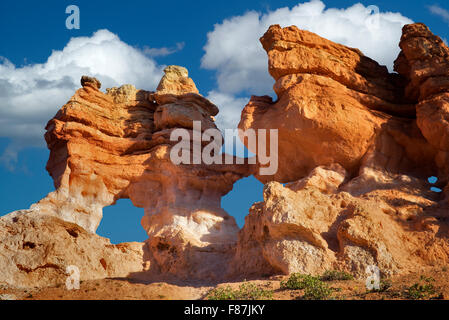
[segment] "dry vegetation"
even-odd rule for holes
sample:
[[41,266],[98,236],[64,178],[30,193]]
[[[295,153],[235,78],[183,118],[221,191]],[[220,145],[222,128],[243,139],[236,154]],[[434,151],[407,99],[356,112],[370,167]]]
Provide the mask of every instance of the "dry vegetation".
[[162,282],[158,282],[147,284],[133,282],[128,279],[107,279],[81,282],[79,290],[67,290],[64,284],[48,288],[16,289],[0,284],[0,299],[48,300],[71,299],[83,300],[88,299],[127,300],[142,299],[146,300],[191,299],[230,300],[240,299],[249,300],[299,300],[308,299],[367,300],[390,299],[449,299],[449,270],[445,267],[435,267],[421,272],[382,280],[380,290],[368,291],[363,280],[353,279],[350,274],[331,271],[318,276],[295,274],[288,276],[275,276],[265,279],[220,284],[216,286],[208,286],[192,283],[188,285],[173,284]]

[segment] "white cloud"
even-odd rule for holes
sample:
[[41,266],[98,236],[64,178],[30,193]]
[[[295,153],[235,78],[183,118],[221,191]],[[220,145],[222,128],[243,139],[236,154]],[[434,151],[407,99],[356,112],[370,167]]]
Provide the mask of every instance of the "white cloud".
[[266,30],[261,24],[260,15],[255,12],[249,12],[244,15],[235,17],[225,20],[220,24],[216,24],[213,31],[208,34],[208,41],[204,48],[206,52],[202,59],[202,67],[209,69],[216,70],[217,82],[219,91],[229,93],[236,93],[247,90],[256,94],[261,94],[266,91],[272,85],[272,81],[267,71],[267,60],[266,55],[261,46],[258,39]]
[[216,123],[218,127],[222,130],[227,128],[232,129],[236,128],[236,124],[240,121],[241,111],[243,107],[249,101],[249,97],[237,98],[229,94],[216,91],[209,91],[207,98],[210,100],[220,108],[220,112],[216,117]]
[[[209,91],[207,98],[215,104],[220,108],[220,112],[216,117],[216,123],[217,127],[221,130],[224,136],[225,140],[224,139],[225,146],[227,153],[233,153],[229,151],[232,150],[235,146],[237,151],[234,155],[241,157],[245,157],[245,154],[240,151],[245,148],[240,140],[236,135],[236,139],[226,139],[225,133],[225,129],[236,129],[241,117],[241,111],[243,107],[249,101],[248,97],[237,98],[230,94],[220,92],[216,91]],[[249,156],[253,156],[253,154],[249,152]]]
[[[216,71],[217,87],[207,96],[219,106],[220,112],[217,118],[217,124],[221,129],[236,128],[243,107],[251,94],[273,94],[271,87],[273,82],[267,71],[267,57],[259,42],[260,38],[272,23],[283,26],[296,25],[300,28],[306,29],[337,42],[360,49],[367,55],[391,68],[394,59],[399,51],[398,44],[403,24],[413,22],[399,13],[383,12],[379,14],[379,27],[375,29],[375,25],[366,23],[370,16],[370,10],[362,5],[357,4],[345,9],[326,8],[323,2],[317,0],[299,4],[292,8],[282,8],[262,14],[252,11],[225,20],[221,23],[214,26],[214,30],[208,34],[208,41],[204,48],[206,52],[202,59],[202,67]],[[0,157],[0,162],[10,164],[17,161],[17,153],[22,147],[44,145],[43,133],[45,124],[80,86],[79,81],[82,74],[98,77],[104,88],[130,83],[137,87],[150,90],[155,88],[162,74],[162,68],[151,57],[166,55],[181,50],[184,44],[180,43],[172,48],[152,48],[146,47],[141,51],[121,41],[118,36],[106,30],[99,30],[90,37],[72,38],[62,51],[53,51],[45,63],[16,67],[5,58],[0,58],[0,136],[14,139]]]
[[143,52],[149,56],[151,57],[162,56],[166,56],[177,52],[182,50],[184,48],[185,44],[184,42],[179,42],[173,47],[168,48],[170,47],[153,48],[146,46],[144,47]]
[[97,77],[102,83],[102,89],[127,83],[133,84],[138,88],[154,90],[163,73],[163,68],[141,51],[121,41],[118,36],[106,30],[99,30],[90,37],[82,37],[72,38],[61,51],[53,51],[45,63],[28,65],[23,67],[17,67],[5,58],[0,58],[0,137],[12,138],[12,141],[0,157],[0,161],[10,167],[17,161],[17,153],[21,148],[29,146],[41,146],[45,144],[43,135],[46,122],[51,119],[60,107],[66,103],[80,85],[80,79],[83,74]]
[[431,13],[439,16],[448,23],[449,23],[449,11],[435,4],[433,5],[428,6],[428,8]]
[[[391,70],[394,60],[399,52],[398,44],[400,39],[402,25],[413,22],[399,13],[382,12],[374,16],[373,11],[361,4],[356,4],[346,9],[326,8],[323,2],[316,0],[305,3],[301,3],[292,8],[285,7],[263,14],[252,11],[248,12],[243,15],[230,18],[214,26],[214,30],[208,34],[208,41],[204,48],[206,52],[202,59],[202,67],[216,71],[218,89],[216,91],[234,95],[245,94],[273,94],[272,89],[273,81],[267,71],[267,58],[259,40],[271,24],[279,24],[283,27],[293,25],[316,33],[321,36],[345,45],[358,48],[366,55],[385,65]],[[378,23],[372,23],[373,17],[378,19]],[[225,106],[220,106],[223,113]]]
[[22,147],[17,144],[9,144],[0,156],[0,164],[6,167],[8,170],[13,171],[15,170],[15,167],[18,161],[18,152],[24,147]]
[[322,1],[315,0],[299,4],[292,8],[285,7],[263,14],[253,11],[248,12],[243,15],[229,18],[214,26],[214,30],[208,33],[208,41],[204,48],[205,53],[202,59],[202,67],[216,72],[217,88],[209,93],[209,98],[220,107],[220,112],[217,117],[217,121],[220,128],[236,128],[239,121],[242,108],[248,102],[248,98],[240,98],[252,94],[262,95],[267,94],[274,97],[272,86],[274,81],[268,73],[268,63],[266,54],[258,40],[272,24],[279,24],[283,27],[293,25],[314,32],[323,37],[348,46],[358,48],[366,55],[387,66],[390,71],[399,52],[398,44],[400,40],[402,25],[413,22],[399,13],[383,12],[376,13],[370,6],[366,7],[361,4],[356,4],[346,9],[326,8]]

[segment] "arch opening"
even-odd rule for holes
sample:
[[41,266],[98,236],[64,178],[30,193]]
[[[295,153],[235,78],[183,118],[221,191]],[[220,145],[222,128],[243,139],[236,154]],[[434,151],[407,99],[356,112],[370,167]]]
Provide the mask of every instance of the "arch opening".
[[442,189],[438,188],[439,187],[434,186],[438,181],[438,177],[434,176],[431,176],[427,178],[428,182],[432,185],[430,188],[431,191],[439,193],[442,192]]
[[264,185],[253,176],[250,176],[239,180],[234,184],[233,189],[226,195],[221,199],[221,205],[223,209],[227,211],[227,213],[235,218],[239,228],[242,228],[244,224],[245,218],[248,213],[251,206],[256,202],[263,201],[263,187]]
[[144,209],[135,207],[130,199],[120,199],[114,205],[103,208],[103,217],[97,230],[97,234],[110,239],[111,243],[116,244],[126,242],[134,242],[132,241],[142,242],[149,238],[148,237],[141,224],[141,220],[144,214]]

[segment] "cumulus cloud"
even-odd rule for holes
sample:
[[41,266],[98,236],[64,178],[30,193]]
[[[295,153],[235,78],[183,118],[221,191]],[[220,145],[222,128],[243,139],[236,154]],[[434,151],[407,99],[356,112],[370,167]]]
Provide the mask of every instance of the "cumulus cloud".
[[[242,15],[229,18],[214,26],[213,31],[209,32],[204,55],[201,62],[202,67],[215,71],[217,87],[208,93],[208,97],[220,107],[217,123],[221,129],[236,127],[240,118],[240,112],[251,94],[274,94],[271,90],[273,82],[267,71],[267,58],[258,40],[272,23],[283,26],[296,25],[300,28],[309,30],[334,41],[361,49],[364,53],[390,68],[399,50],[398,45],[402,25],[413,22],[399,13],[381,12],[374,16],[379,23],[366,23],[373,19],[373,11],[368,7],[358,4],[345,9],[326,8],[323,2],[315,0],[290,8],[286,7],[264,13],[250,11]],[[0,163],[13,164],[17,159],[17,152],[22,148],[29,146],[44,146],[43,136],[45,124],[68,99],[79,86],[80,76],[86,74],[100,78],[104,88],[130,83],[137,87],[150,90],[155,88],[162,74],[163,66],[159,66],[152,58],[170,54],[183,49],[184,43],[179,43],[172,47],[156,48],[146,47],[140,50],[121,41],[118,36],[106,30],[99,30],[90,37],[82,37],[72,38],[62,50],[53,51],[45,63],[28,65],[21,67],[14,66],[6,57],[0,57],[0,137],[7,137],[13,140],[0,157]]]
[[[208,94],[207,98],[220,107],[220,111],[216,118],[216,126],[225,134],[225,129],[236,129],[239,122],[240,121],[241,111],[244,105],[249,101],[249,97],[241,97],[239,98],[229,94],[212,90]],[[240,140],[236,135],[234,139],[224,136],[225,140],[225,144],[224,148],[227,153],[234,153],[230,151],[235,147],[236,149],[235,155],[240,157],[253,156],[249,151],[246,155],[241,151],[245,148]]]
[[311,31],[331,40],[348,46],[358,48],[365,54],[392,70],[393,63],[399,52],[398,43],[400,39],[402,26],[413,22],[399,13],[385,12],[379,12],[377,7],[356,4],[345,9],[327,8],[322,1],[316,0],[299,4],[292,8],[285,7],[262,14],[254,11],[250,11],[242,15],[229,18],[220,23],[215,25],[213,31],[208,33],[201,66],[216,72],[217,89],[213,92],[212,96],[228,95],[224,104],[219,104],[221,112],[216,119],[223,124],[234,127],[237,125],[240,112],[245,103],[240,104],[240,109],[236,107],[235,103],[241,103],[241,99],[236,97],[253,94],[261,95],[268,94],[275,95],[272,91],[273,80],[268,73],[266,54],[258,40],[272,24],[279,24],[283,27],[293,25]]
[[444,20],[448,23],[449,23],[449,11],[435,4],[433,5],[428,6],[428,8],[431,13],[441,17]]
[[241,111],[243,106],[249,101],[249,97],[238,98],[226,93],[215,91],[214,90],[209,92],[207,98],[215,104],[220,107],[220,111],[216,121],[217,126],[224,129],[227,128],[236,128],[236,124],[240,121]]
[[107,30],[99,30],[90,37],[73,37],[61,51],[53,51],[45,63],[17,67],[4,57],[0,57],[0,137],[12,138],[12,141],[0,157],[0,162],[10,167],[17,161],[17,152],[22,148],[30,146],[44,146],[43,136],[45,124],[72,95],[76,89],[80,87],[80,79],[83,74],[97,77],[102,83],[102,88],[112,87],[127,83],[131,83],[140,88],[154,90],[163,73],[163,68],[141,51],[121,41],[118,36]]

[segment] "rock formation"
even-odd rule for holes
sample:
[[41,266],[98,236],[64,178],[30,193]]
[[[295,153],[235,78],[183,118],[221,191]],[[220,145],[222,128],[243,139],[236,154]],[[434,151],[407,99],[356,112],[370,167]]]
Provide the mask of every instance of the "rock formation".
[[[278,129],[278,171],[272,175],[260,175],[261,164],[207,164],[190,155],[193,164],[172,162],[171,153],[179,142],[170,138],[181,128],[188,136],[187,145],[205,150],[207,144],[198,137],[208,129],[216,129],[214,118],[219,109],[200,94],[185,68],[169,65],[155,92],[138,90],[130,84],[100,92],[101,84],[96,78],[82,77],[81,87],[48,123],[45,137],[50,151],[47,169],[53,179],[56,190],[27,210],[13,212],[0,219],[0,282],[21,286],[41,286],[65,282],[67,265],[80,267],[81,279],[132,276],[148,278],[157,275],[171,275],[184,279],[218,280],[224,277],[247,277],[296,272],[319,273],[329,269],[343,269],[363,278],[366,266],[375,265],[386,275],[410,272],[426,266],[447,264],[449,257],[449,48],[423,24],[404,25],[394,74],[362,54],[359,50],[334,43],[310,32],[293,27],[271,26],[260,40],[268,55],[268,70],[275,80],[276,101],[267,96],[252,98],[242,111],[240,129]],[[145,242],[114,245],[94,233],[102,218],[102,208],[128,197],[135,206],[146,209],[141,223],[150,238]],[[220,206],[220,198],[230,191],[237,180],[251,174],[264,183],[264,201],[253,205],[240,232],[235,222]],[[429,176],[439,177],[436,186],[445,190],[440,193],[430,190]],[[201,133],[194,124],[194,120],[201,124]],[[258,153],[244,140],[252,152]]]
[[[134,254],[128,258],[121,253],[121,247],[111,245],[96,235],[84,232],[87,243],[81,242],[79,237],[69,237],[62,227],[55,230],[55,238],[62,234],[60,248],[78,246],[78,250],[62,254],[53,247],[53,242],[21,239],[8,253],[5,268],[12,272],[0,276],[0,280],[11,281],[8,277],[11,273],[33,273],[49,263],[64,274],[67,263],[78,265],[85,276],[101,275],[92,271],[92,266],[76,261],[83,260],[94,249],[100,256],[102,251],[116,252],[114,259],[133,266],[111,274],[116,276],[131,272],[143,271],[151,264],[152,271],[186,277],[213,278],[222,273],[218,266],[227,264],[234,251],[238,228],[233,217],[229,216],[221,207],[220,201],[222,196],[230,191],[235,181],[249,174],[248,165],[234,165],[174,164],[170,159],[170,149],[179,141],[171,141],[170,136],[173,129],[186,128],[193,140],[192,120],[202,122],[202,130],[215,127],[213,116],[218,113],[218,108],[199,94],[193,81],[189,78],[185,67],[168,66],[156,92],[138,90],[131,85],[108,89],[106,94],[100,91],[100,82],[94,78],[82,77],[82,86],[48,123],[45,138],[51,153],[46,168],[54,180],[56,190],[27,210],[13,213],[1,218],[4,228],[0,235],[2,245],[12,240],[9,228],[39,237],[39,227],[28,220],[34,217],[38,222],[56,221],[65,227],[66,222],[73,223],[92,233],[96,230],[102,218],[102,208],[114,204],[118,199],[129,198],[135,206],[145,208],[142,224],[149,236],[137,264]],[[49,250],[60,262],[37,262],[44,259],[27,259],[31,251],[37,256]],[[53,283],[61,278],[48,273],[39,282]],[[26,284],[19,275],[13,282],[17,284]],[[100,259],[94,259],[93,265],[101,270]],[[33,242],[33,250],[26,246],[26,242]],[[56,217],[51,221],[47,216]],[[97,243],[92,248],[90,242]],[[26,231],[22,225],[27,224]]]
[[[310,32],[293,27],[283,28],[277,25],[271,26],[260,40],[268,55],[270,73],[275,80],[274,89],[278,97],[274,103],[270,97],[253,97],[243,110],[239,129],[279,129],[279,170],[272,176],[256,176],[265,183],[264,202],[253,205],[240,233],[234,265],[237,273],[251,273],[259,268],[246,269],[246,264],[260,266],[259,273],[292,272],[319,273],[332,268],[345,269],[363,277],[367,265],[377,265],[384,274],[404,273],[422,266],[447,263],[449,256],[448,226],[449,204],[442,194],[431,191],[427,177],[438,176],[440,189],[448,182],[449,104],[448,95],[449,63],[447,46],[423,24],[404,25],[400,46],[402,50],[395,63],[396,73],[388,73],[387,69],[365,56],[358,50],[334,43]],[[449,190],[446,186],[446,198]]]
[[42,287],[65,283],[70,274],[66,267],[75,266],[79,268],[81,280],[88,280],[101,279],[109,277],[126,277],[134,273],[138,274],[144,272],[150,265],[145,263],[143,257],[147,257],[148,251],[145,243],[132,242],[115,245],[111,244],[109,240],[87,231],[83,228],[76,224],[64,221],[56,217],[44,214],[34,214],[29,210],[21,210],[0,218],[0,271],[0,283],[21,287]]

